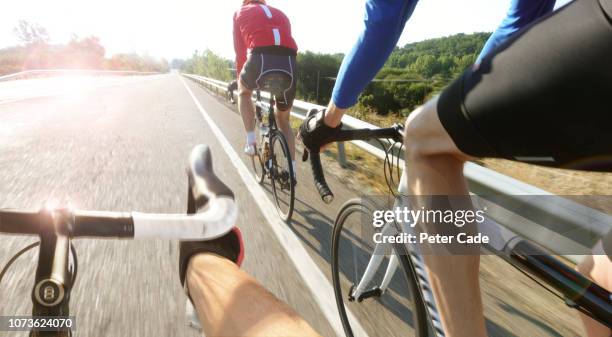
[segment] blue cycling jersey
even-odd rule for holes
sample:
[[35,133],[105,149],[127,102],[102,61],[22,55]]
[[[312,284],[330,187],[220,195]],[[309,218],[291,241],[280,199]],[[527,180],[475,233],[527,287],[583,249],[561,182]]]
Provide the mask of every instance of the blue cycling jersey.
[[[352,49],[345,57],[339,71],[332,95],[332,100],[338,108],[349,108],[356,103],[359,95],[382,67],[398,42],[406,22],[412,14],[419,0],[366,0],[366,10],[364,22],[364,28]],[[501,24],[485,44],[478,60],[489,53],[518,30],[553,10],[555,0],[512,0],[510,9]]]
[[477,60],[477,63],[494,49],[505,41],[517,31],[535,21],[541,17],[553,11],[555,0],[512,0],[510,8],[501,24],[486,42]]

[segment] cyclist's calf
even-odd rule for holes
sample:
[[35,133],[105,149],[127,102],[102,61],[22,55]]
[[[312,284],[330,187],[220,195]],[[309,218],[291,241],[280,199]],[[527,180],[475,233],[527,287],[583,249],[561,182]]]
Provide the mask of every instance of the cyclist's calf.
[[243,86],[239,86],[238,93],[239,96],[243,99],[250,100],[253,91]]

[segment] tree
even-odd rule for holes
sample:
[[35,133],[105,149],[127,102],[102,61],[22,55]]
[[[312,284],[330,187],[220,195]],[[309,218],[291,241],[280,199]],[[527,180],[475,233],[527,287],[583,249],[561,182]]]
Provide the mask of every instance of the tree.
[[105,59],[105,49],[101,44],[99,38],[94,36],[90,36],[85,38],[79,38],[74,35],[65,49],[65,53],[67,56],[65,62],[65,66],[71,68],[99,69],[103,67]]
[[13,30],[14,33],[19,40],[23,43],[27,45],[36,44],[46,44],[49,40],[49,34],[45,28],[36,23],[31,23],[25,20],[20,20],[17,25]]
[[414,72],[428,78],[432,76],[437,73],[439,69],[439,65],[435,56],[430,54],[426,54],[418,57],[415,62],[411,65],[410,69]]
[[[426,100],[433,94],[441,90],[456,76],[473,64],[478,53],[490,35],[489,33],[477,33],[473,34],[460,34],[408,44],[402,47],[396,47],[383,67],[376,77],[377,81],[369,84],[359,98],[359,103],[363,111],[372,111],[381,115],[392,113],[406,114]],[[321,54],[306,51],[299,53],[297,59],[297,97],[309,101],[325,104],[329,101],[338,71],[344,55],[340,54]],[[191,58],[185,61],[182,66],[183,71],[212,77],[222,80],[233,77],[226,68],[231,67],[232,62],[224,59],[207,50],[203,53],[195,52]]]
[[473,65],[476,59],[476,55],[464,55],[457,59],[454,69],[453,68],[455,74],[461,73],[469,67]]
[[297,95],[303,99],[310,101],[316,101],[316,103],[323,104],[329,101],[334,83],[333,79],[338,72],[343,55],[339,54],[332,55],[308,52],[298,54],[297,61]]
[[196,50],[190,59],[184,61],[182,69],[184,72],[206,76],[225,81],[229,81],[235,77],[232,74],[232,62],[222,57],[207,49],[201,54]]

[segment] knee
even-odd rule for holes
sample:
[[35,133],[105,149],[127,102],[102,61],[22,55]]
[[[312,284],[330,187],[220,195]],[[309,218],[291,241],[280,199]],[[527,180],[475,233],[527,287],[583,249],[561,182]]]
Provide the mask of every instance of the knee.
[[246,89],[248,88],[241,87],[238,92],[238,95],[242,98],[250,98],[252,95],[252,90]]
[[423,160],[434,157],[451,157],[461,162],[463,162],[471,158],[459,150],[450,136],[440,121],[437,112],[437,99],[433,99],[418,108],[410,114],[405,123],[404,132],[404,143],[406,156],[408,161],[419,160]]
[[421,106],[411,113],[406,120],[404,127],[404,143],[406,155],[409,159],[421,159],[426,156],[434,154],[427,146],[431,139],[433,131],[431,130],[430,125],[427,121],[428,117],[427,114],[429,113],[426,106]]

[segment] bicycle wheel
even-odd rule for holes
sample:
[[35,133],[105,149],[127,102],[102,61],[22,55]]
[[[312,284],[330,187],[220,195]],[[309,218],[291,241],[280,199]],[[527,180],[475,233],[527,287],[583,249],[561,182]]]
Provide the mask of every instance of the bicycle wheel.
[[[262,121],[260,117],[262,113],[256,113],[255,120],[254,119],[255,126],[254,130],[257,142],[256,154],[248,159],[250,162],[253,174],[253,176],[258,183],[262,185],[265,175],[262,156],[263,156],[264,137],[262,135],[260,130]],[[260,109],[257,105],[255,109]]]
[[[343,205],[335,220],[332,239],[332,274],[335,297],[346,337],[359,336],[365,333],[371,336],[406,336],[408,331],[412,330],[415,337],[427,337],[429,332],[427,316],[408,255],[400,253],[395,255],[403,272],[397,273],[390,280],[386,286],[382,283],[391,260],[391,251],[384,252],[385,255],[375,255],[381,260],[377,268],[371,268],[370,281],[363,281],[365,271],[372,258],[375,244],[372,239],[373,232],[371,221],[373,208],[363,203],[358,199],[352,199]],[[359,299],[352,298],[352,293],[361,281],[366,290]],[[402,246],[393,248],[397,251]],[[350,319],[348,311],[352,314]]]
[[288,144],[282,133],[275,129],[271,134],[270,143],[270,156],[268,160],[265,164],[270,169],[273,192],[277,210],[279,215],[285,222],[291,219],[294,207],[295,193],[295,185],[293,182],[294,173],[292,163],[292,159],[289,150]]

